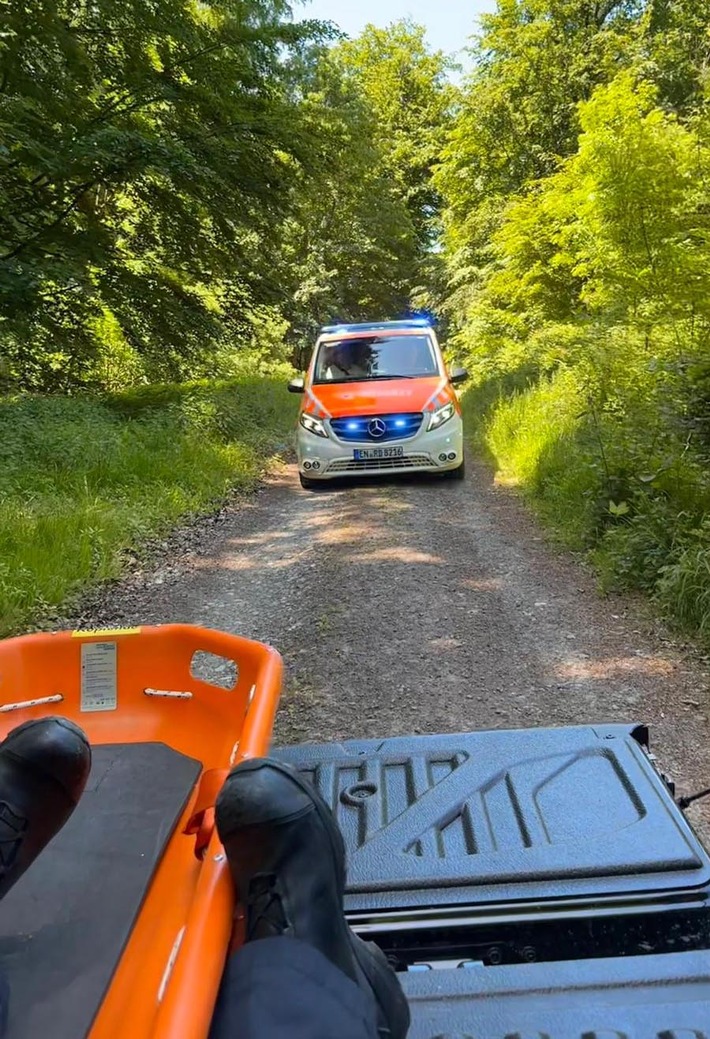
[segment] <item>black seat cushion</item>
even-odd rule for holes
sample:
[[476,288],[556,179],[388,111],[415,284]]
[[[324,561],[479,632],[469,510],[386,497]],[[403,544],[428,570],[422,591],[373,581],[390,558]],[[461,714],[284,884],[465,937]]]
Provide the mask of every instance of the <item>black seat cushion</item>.
[[10,1023],[7,1039],[80,1039],[88,1034],[118,964],[155,871],[201,771],[201,763],[158,743],[104,745],[94,748],[92,770],[84,796],[69,822],[0,904],[0,966],[10,983]]

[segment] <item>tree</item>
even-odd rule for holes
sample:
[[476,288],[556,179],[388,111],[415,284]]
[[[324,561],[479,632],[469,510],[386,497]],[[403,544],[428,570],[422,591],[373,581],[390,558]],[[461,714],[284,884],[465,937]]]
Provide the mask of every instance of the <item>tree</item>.
[[178,375],[235,323],[248,324],[250,304],[272,300],[275,291],[267,258],[272,243],[275,249],[297,163],[307,166],[312,149],[299,119],[299,105],[284,70],[283,53],[326,33],[314,23],[292,24],[283,0],[219,0],[197,5],[185,0],[157,7],[146,0],[99,0],[91,4],[52,0],[4,0],[0,55],[0,342],[6,365],[27,385],[48,386],[91,380],[101,346],[95,329],[113,321],[113,342],[151,374]]
[[322,50],[314,57],[303,83],[302,117],[313,139],[319,142],[314,169],[301,169],[293,187],[293,208],[284,230],[284,254],[293,296],[283,305],[292,325],[291,339],[309,344],[319,325],[329,321],[398,316],[407,306],[417,261],[416,237],[408,208],[386,171],[384,154],[377,142],[376,116],[356,80],[346,74],[333,51]]
[[596,91],[580,109],[581,132],[578,149],[553,176],[540,181],[534,190],[507,205],[502,223],[491,241],[497,263],[483,290],[486,299],[500,308],[524,316],[528,330],[566,321],[635,324],[649,341],[656,329],[678,322],[691,322],[702,340],[702,325],[710,319],[708,304],[708,224],[703,190],[699,191],[709,154],[696,134],[658,107],[658,88],[627,71]]
[[497,13],[482,17],[482,32],[473,53],[477,63],[464,91],[461,105],[434,182],[447,201],[445,222],[448,247],[458,266],[477,265],[469,250],[484,249],[507,197],[555,171],[561,159],[574,152],[579,129],[577,103],[589,98],[596,86],[611,79],[621,66],[633,60],[641,4],[635,0],[499,0]]
[[646,37],[647,73],[658,84],[663,101],[679,112],[689,111],[701,104],[710,60],[710,3],[706,0],[649,0],[643,23]]
[[457,92],[446,77],[452,66],[442,52],[431,52],[426,43],[424,29],[405,19],[382,29],[369,25],[357,39],[341,43],[336,50],[335,59],[360,88],[374,116],[373,139],[382,156],[382,171],[395,185],[409,212],[421,250],[426,251],[438,236],[438,217],[442,200],[432,180],[433,167],[439,161]]

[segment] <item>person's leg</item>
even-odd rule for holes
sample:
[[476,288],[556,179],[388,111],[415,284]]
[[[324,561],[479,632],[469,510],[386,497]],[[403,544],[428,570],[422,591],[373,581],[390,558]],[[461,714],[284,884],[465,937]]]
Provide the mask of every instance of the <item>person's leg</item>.
[[[0,745],[0,899],[4,896],[20,878],[71,816],[85,788],[91,765],[91,750],[86,736],[78,726],[64,718],[46,717],[25,723],[12,730]],[[7,1023],[9,993],[6,979],[0,975],[0,1036],[4,1033]]]
[[224,976],[210,1034],[210,1039],[271,1039],[281,1036],[296,1039],[373,1039],[378,1036],[376,1006],[371,994],[364,991],[313,946],[294,938],[274,937],[247,943],[230,958]]
[[[409,1008],[396,976],[379,948],[356,937],[347,925],[343,911],[345,880],[345,852],[342,835],[329,808],[311,785],[292,767],[265,758],[240,763],[230,774],[216,802],[216,822],[238,896],[246,913],[246,945],[229,963],[221,993],[217,1039],[226,1039],[239,1021],[239,1034],[245,1039],[291,1037],[296,1022],[309,1039],[341,1036],[405,1038],[409,1025]],[[252,1020],[258,1005],[258,1030],[246,1033],[238,1007],[243,1002]],[[256,947],[266,939],[275,959],[269,976],[269,953]],[[241,970],[251,970],[253,990],[241,978]],[[308,957],[298,957],[303,945],[311,947]]]

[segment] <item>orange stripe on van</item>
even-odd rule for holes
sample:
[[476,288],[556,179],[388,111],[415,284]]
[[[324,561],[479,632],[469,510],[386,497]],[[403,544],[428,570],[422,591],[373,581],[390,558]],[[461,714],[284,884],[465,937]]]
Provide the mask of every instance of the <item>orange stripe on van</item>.
[[312,390],[308,389],[306,390],[308,401],[310,406],[306,409],[308,413],[319,419],[327,419],[331,417],[329,412],[324,407]]
[[423,411],[428,412],[433,411],[449,402],[450,396],[448,389],[448,380],[442,379],[441,383],[437,387],[437,388],[425,405]]

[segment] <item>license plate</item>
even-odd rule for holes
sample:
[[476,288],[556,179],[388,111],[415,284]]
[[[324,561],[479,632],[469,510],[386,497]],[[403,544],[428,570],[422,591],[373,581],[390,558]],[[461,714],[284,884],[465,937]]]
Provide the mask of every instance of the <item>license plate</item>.
[[357,449],[353,451],[354,460],[361,460],[384,459],[403,457],[404,453],[404,448],[400,446],[398,447],[381,447],[365,449]]

